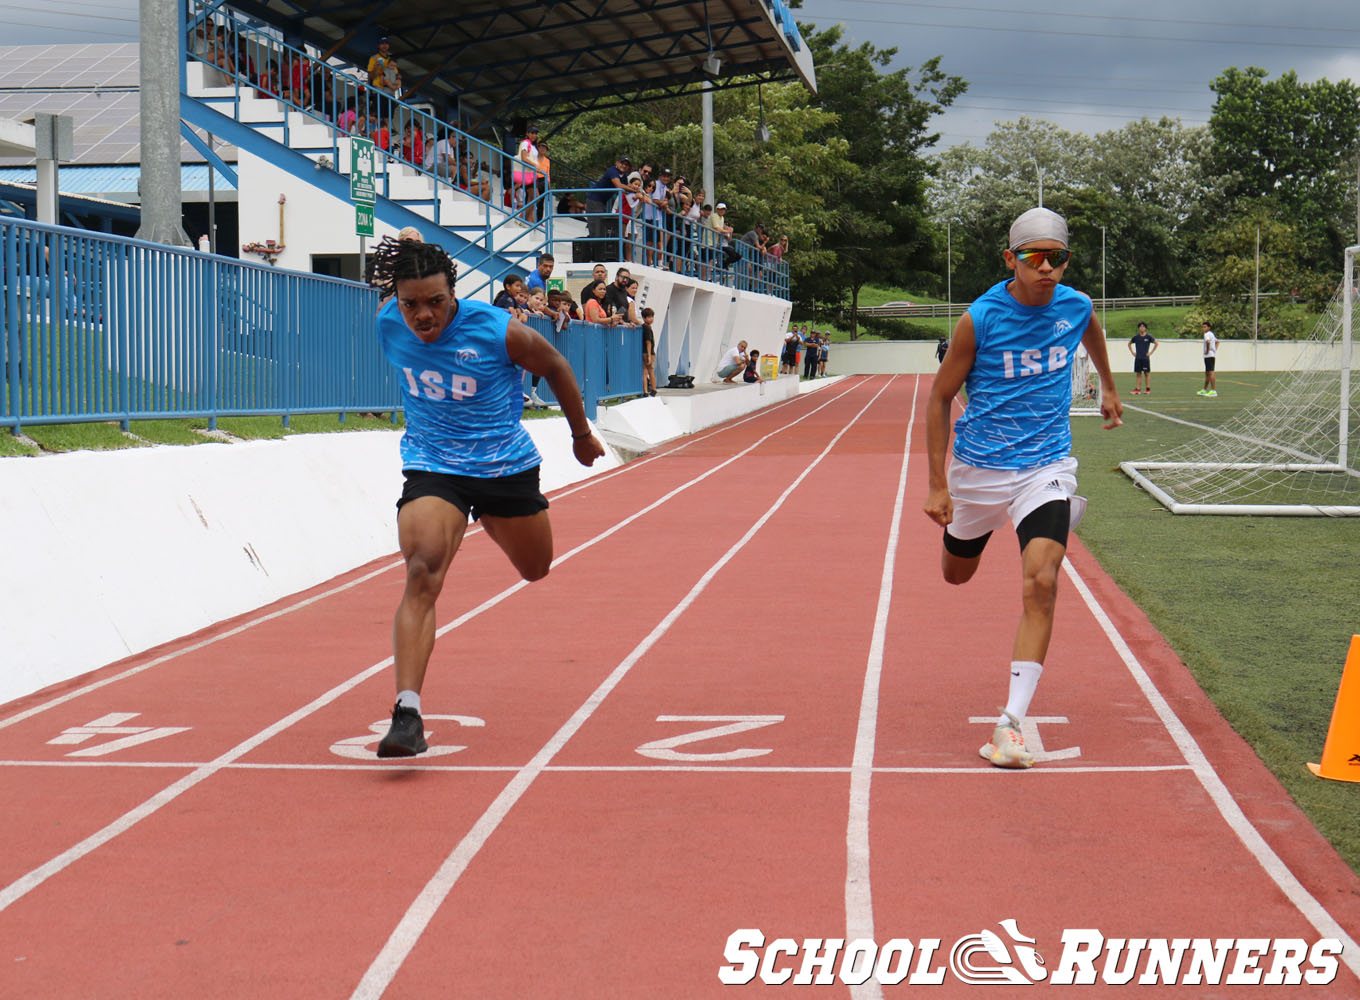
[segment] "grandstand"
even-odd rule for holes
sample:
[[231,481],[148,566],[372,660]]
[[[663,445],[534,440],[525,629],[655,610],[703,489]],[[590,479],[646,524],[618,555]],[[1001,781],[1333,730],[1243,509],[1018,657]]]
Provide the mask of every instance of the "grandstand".
[[[775,80],[814,82],[812,61],[782,0],[748,4],[725,0],[697,8],[607,0],[587,16],[568,4],[508,10],[492,4],[460,5],[455,16],[443,6],[414,0],[397,11],[368,5],[317,4],[302,18],[284,4],[192,2],[169,10],[167,45],[179,54],[177,79],[140,78],[143,131],[154,126],[145,111],[169,95],[178,109],[179,161],[167,169],[133,139],[107,153],[116,163],[80,163],[100,115],[75,111],[77,160],[63,175],[102,165],[98,180],[120,190],[91,232],[33,223],[24,204],[26,177],[7,177],[12,206],[0,225],[4,287],[0,351],[7,365],[0,395],[0,424],[16,432],[25,424],[167,416],[361,411],[399,409],[400,397],[368,368],[382,364],[348,322],[329,325],[348,346],[338,353],[318,324],[347,310],[372,315],[359,279],[366,243],[413,225],[459,262],[459,296],[489,298],[505,272],[528,270],[539,253],[552,249],[568,282],[584,273],[570,267],[587,227],[580,217],[559,216],[550,189],[531,218],[506,199],[506,137],[527,114],[547,123],[589,108],[629,103],[644,91],[678,92],[702,81],[715,88]],[[757,266],[747,256],[732,268],[682,266],[670,271],[632,265],[642,284],[639,304],[655,309],[659,376],[704,372],[737,334],[765,353],[777,350],[790,313],[786,264]],[[118,238],[110,221],[128,216],[116,198],[138,196],[145,178],[178,177],[187,190],[193,160],[226,216],[236,215],[240,236],[211,254]],[[372,235],[360,235],[351,183],[355,142],[337,123],[350,102],[465,152],[490,180],[489,190],[472,190],[412,157],[376,156]],[[575,331],[587,342],[577,372],[590,404],[635,392],[632,368],[607,358],[638,356],[631,332]],[[129,104],[137,95],[134,46],[83,47],[88,74],[118,63],[119,81],[83,87],[87,97],[124,109],[123,125],[136,127]],[[251,66],[297,65],[326,78],[331,98],[307,102],[262,84]],[[408,78],[400,96],[370,88],[362,69],[380,34],[392,37]],[[6,112],[18,117],[48,98],[21,89],[6,96]],[[627,261],[627,248],[618,239],[589,253],[614,265]],[[74,82],[72,52],[51,61]],[[241,61],[211,58],[209,37]],[[569,34],[593,54],[551,43]],[[65,201],[61,222],[83,222]],[[157,26],[144,14],[144,43]],[[526,61],[528,49],[553,55]]]

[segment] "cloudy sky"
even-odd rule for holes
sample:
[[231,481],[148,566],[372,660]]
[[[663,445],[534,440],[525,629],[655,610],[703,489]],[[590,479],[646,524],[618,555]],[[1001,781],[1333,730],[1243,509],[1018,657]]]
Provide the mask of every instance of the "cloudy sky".
[[3,43],[18,45],[44,43],[51,44],[71,42],[129,42],[138,39],[138,0],[4,0],[0,0],[0,23],[3,27]]
[[[1360,3],[1355,0],[1294,0],[1293,4],[1253,0],[1057,0],[965,0],[961,3],[902,0],[805,0],[798,19],[820,25],[841,23],[852,41],[899,48],[895,66],[917,66],[928,57],[942,56],[942,68],[969,81],[969,93],[937,121],[943,144],[981,143],[997,121],[1013,120],[1024,114],[1049,119],[1068,129],[1092,133],[1116,129],[1139,117],[1177,116],[1188,125],[1206,123],[1213,99],[1208,83],[1227,66],[1261,66],[1273,76],[1293,68],[1303,79],[1360,80]],[[137,39],[138,0],[0,0],[0,17],[9,44],[74,41],[131,41]]]
[[894,68],[918,66],[931,56],[942,56],[941,69],[969,81],[969,92],[937,122],[943,146],[969,142],[979,146],[997,121],[1012,121],[1024,114],[1053,121],[1066,129],[1098,134],[1142,117],[1178,116],[1186,125],[1207,123],[1214,96],[1208,84],[1227,67],[1259,66],[1275,76],[1292,68],[1304,81],[1360,79],[1360,4],[1353,0],[1296,0],[1292,3],[1266,3],[1255,0],[1050,0],[1038,3],[1009,0],[964,0],[960,3],[901,0],[805,0],[797,19],[821,26],[842,23],[850,40],[899,49]]

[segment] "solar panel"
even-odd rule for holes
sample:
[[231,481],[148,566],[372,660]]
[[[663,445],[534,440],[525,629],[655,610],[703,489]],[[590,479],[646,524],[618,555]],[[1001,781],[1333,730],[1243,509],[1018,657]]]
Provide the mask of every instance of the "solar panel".
[[[140,160],[139,42],[13,46],[0,46],[0,118],[25,120],[40,112],[69,115],[74,119],[75,163],[89,165],[138,164]],[[181,162],[202,164],[204,157],[186,142],[181,142]],[[236,160],[235,147],[219,145],[216,150],[228,161]],[[32,158],[0,158],[0,165],[32,164]]]

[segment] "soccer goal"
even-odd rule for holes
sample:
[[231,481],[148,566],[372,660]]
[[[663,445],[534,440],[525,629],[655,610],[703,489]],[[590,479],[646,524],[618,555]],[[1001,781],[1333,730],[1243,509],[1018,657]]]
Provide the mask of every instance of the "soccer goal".
[[1350,418],[1357,403],[1351,377],[1353,329],[1357,301],[1355,264],[1360,245],[1346,249],[1343,286],[1320,320],[1311,339],[1300,344],[1300,352],[1292,368],[1226,425],[1163,455],[1141,461],[1121,463],[1121,469],[1174,514],[1194,514],[1360,517],[1360,471],[1356,457],[1356,422]]
[[1071,368],[1071,400],[1069,412],[1071,416],[1101,416],[1101,390],[1098,378],[1084,345],[1078,347]]

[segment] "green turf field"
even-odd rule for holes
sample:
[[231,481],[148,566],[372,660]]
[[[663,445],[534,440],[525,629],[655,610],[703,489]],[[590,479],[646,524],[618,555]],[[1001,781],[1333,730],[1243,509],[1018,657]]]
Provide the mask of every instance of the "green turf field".
[[1228,720],[1249,743],[1353,868],[1360,872],[1360,785],[1318,779],[1304,765],[1320,759],[1351,635],[1360,632],[1354,592],[1360,540],[1360,518],[1171,516],[1117,468],[1121,461],[1151,457],[1204,432],[1158,417],[1158,413],[1214,427],[1230,418],[1276,376],[1268,374],[1219,373],[1217,399],[1196,396],[1203,379],[1199,373],[1157,374],[1152,395],[1131,396],[1131,376],[1121,376],[1118,383],[1126,409],[1124,426],[1108,432],[1091,416],[1073,419],[1074,451],[1080,462],[1080,490],[1092,503],[1077,534],[1122,589],[1148,614]]

